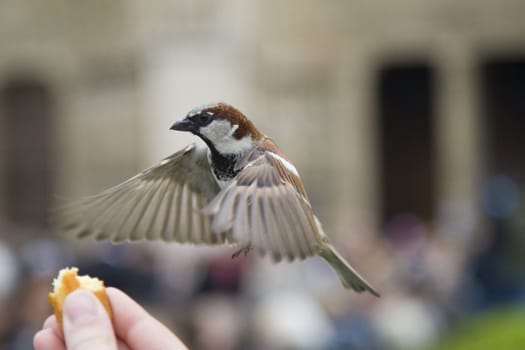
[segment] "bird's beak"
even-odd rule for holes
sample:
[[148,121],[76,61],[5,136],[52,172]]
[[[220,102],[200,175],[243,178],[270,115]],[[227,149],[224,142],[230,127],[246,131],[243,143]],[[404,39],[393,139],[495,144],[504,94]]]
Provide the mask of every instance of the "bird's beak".
[[170,128],[172,130],[182,131],[195,132],[195,126],[193,122],[187,118],[178,121],[173,124]]

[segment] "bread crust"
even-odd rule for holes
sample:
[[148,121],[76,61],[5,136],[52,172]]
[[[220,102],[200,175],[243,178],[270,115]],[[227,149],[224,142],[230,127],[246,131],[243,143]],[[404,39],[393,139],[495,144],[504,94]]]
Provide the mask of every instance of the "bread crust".
[[103,281],[97,278],[93,278],[89,276],[78,276],[78,268],[74,267],[61,269],[58,275],[53,282],[54,291],[48,294],[48,300],[51,305],[58,324],[61,329],[63,329],[63,307],[66,296],[70,293],[79,288],[92,291],[104,307],[110,318],[112,318],[112,312],[111,305],[107,296],[105,287]]

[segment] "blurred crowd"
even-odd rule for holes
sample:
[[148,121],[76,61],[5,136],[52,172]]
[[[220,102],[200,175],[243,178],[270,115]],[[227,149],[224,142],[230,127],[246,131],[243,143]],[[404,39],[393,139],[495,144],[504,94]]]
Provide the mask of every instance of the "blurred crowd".
[[274,264],[253,254],[232,259],[233,247],[198,247],[158,242],[116,245],[100,242],[70,240],[53,231],[30,232],[3,224],[0,245],[0,300],[3,311],[0,315],[0,349],[31,349],[32,337],[51,311],[46,298],[54,275],[64,266],[79,266],[80,273],[101,277],[107,285],[123,289],[169,327],[193,349],[253,349],[422,349],[434,346],[458,323],[470,316],[500,305],[523,303],[525,296],[523,244],[525,209],[523,190],[509,185],[509,178],[499,177],[487,182],[482,203],[487,216],[484,230],[474,227],[471,215],[455,207],[444,213],[438,222],[427,223],[409,214],[397,216],[379,232],[363,223],[356,232],[347,232],[348,222],[338,222],[333,238],[338,248],[381,293],[381,299],[365,294],[359,295],[342,288],[334,273],[317,257],[303,262]]

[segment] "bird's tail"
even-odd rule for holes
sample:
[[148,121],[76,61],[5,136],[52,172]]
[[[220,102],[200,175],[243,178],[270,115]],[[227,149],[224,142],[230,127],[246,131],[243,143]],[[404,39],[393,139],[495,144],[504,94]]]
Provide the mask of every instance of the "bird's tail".
[[380,294],[347,262],[335,249],[330,243],[324,242],[320,250],[319,254],[323,259],[327,261],[336,272],[344,287],[355,291],[359,293],[365,291],[367,291],[379,298]]

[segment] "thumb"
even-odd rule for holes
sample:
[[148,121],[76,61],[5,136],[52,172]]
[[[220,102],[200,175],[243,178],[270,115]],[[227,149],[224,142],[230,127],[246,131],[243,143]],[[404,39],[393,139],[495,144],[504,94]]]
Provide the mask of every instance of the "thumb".
[[64,303],[63,324],[66,346],[68,350],[96,349],[105,350],[117,350],[116,340],[111,322],[103,306],[93,293],[80,289],[73,292],[67,296]]

